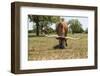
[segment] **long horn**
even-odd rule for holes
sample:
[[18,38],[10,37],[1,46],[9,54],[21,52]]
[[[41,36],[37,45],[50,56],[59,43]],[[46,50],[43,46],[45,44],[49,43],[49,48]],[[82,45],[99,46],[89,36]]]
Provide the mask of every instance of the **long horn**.
[[59,37],[67,39],[77,40],[81,38],[77,38],[69,37],[65,37],[54,35],[45,35],[46,37],[55,38],[59,38]]
[[69,37],[64,37],[67,39],[77,40],[81,38],[77,38]]

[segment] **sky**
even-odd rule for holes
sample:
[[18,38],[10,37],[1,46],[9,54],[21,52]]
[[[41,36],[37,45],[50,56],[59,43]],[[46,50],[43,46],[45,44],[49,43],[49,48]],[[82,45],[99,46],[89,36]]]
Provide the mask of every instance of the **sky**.
[[[65,16],[67,17],[62,17],[60,18],[64,18],[66,22],[67,22],[72,19],[78,19],[82,25],[82,27],[85,31],[88,27],[88,17],[79,17],[69,16]],[[51,27],[54,29],[55,29],[55,25],[54,23]]]
[[[69,16],[64,17],[66,16],[60,18],[64,18],[66,22],[67,22],[72,19],[78,19],[82,25],[82,27],[85,31],[88,27],[88,17],[81,17]],[[33,22],[29,22],[28,20],[29,24],[28,22],[28,30],[32,30],[33,28],[33,24],[34,26]],[[54,29],[55,29],[56,25],[57,24],[52,24],[52,26],[49,26]]]

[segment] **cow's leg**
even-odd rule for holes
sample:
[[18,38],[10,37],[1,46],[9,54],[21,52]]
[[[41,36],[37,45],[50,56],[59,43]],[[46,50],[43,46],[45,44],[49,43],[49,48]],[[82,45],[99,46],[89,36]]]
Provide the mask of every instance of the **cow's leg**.
[[59,47],[60,49],[64,49],[65,47],[64,42],[66,41],[63,39],[59,39]]
[[[68,46],[67,41],[67,39],[65,39],[65,45]],[[67,31],[65,34],[65,37],[67,37]]]
[[67,41],[67,39],[65,39],[65,45],[68,46]]

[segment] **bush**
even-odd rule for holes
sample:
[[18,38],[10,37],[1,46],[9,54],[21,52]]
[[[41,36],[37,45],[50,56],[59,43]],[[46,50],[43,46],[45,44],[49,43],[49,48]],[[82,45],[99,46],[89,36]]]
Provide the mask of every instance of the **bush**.
[[78,20],[79,19],[73,19],[68,22],[70,24],[70,28],[72,31],[72,33],[80,33],[84,32],[84,31],[81,24]]

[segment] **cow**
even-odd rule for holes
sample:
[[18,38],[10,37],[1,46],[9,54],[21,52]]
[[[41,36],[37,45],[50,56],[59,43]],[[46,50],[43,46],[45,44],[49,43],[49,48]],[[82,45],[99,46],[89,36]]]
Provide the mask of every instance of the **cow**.
[[67,35],[68,31],[68,27],[67,22],[66,23],[63,17],[60,22],[57,24],[56,28],[56,32],[58,36],[58,38],[57,38],[59,41],[59,46],[58,47],[62,49],[66,47],[64,46],[67,46],[67,39],[65,38]]

